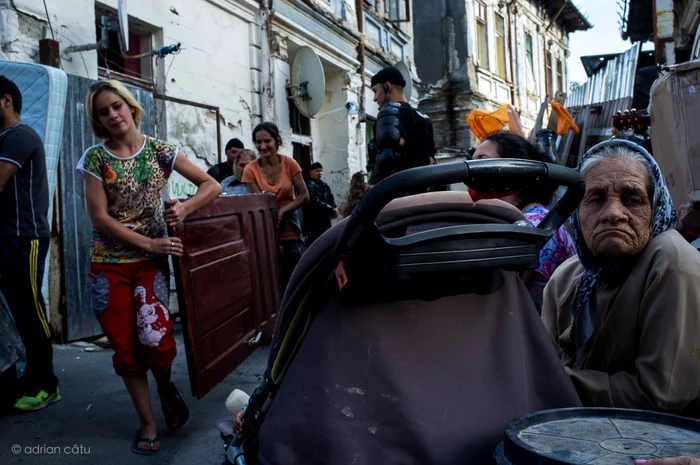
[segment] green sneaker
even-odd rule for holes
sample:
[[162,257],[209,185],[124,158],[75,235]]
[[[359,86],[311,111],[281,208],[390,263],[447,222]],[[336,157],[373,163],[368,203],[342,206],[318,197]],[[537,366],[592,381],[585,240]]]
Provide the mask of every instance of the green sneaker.
[[50,394],[43,390],[28,392],[13,405],[15,409],[23,411],[35,411],[43,408],[50,404],[58,402],[61,399],[58,387],[56,389],[56,393]]

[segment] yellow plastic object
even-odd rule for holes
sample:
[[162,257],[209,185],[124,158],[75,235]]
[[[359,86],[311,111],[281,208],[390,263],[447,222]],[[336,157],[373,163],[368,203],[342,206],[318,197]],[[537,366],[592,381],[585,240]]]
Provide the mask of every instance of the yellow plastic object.
[[492,132],[504,130],[507,123],[510,131],[522,135],[522,128],[517,112],[506,103],[493,112],[488,112],[484,110],[477,109],[472,111],[466,118],[474,135],[480,140]]
[[557,117],[557,128],[556,132],[559,136],[566,134],[570,130],[575,134],[579,134],[580,131],[573,118],[567,109],[562,105],[555,101],[551,101],[552,110],[553,110]]

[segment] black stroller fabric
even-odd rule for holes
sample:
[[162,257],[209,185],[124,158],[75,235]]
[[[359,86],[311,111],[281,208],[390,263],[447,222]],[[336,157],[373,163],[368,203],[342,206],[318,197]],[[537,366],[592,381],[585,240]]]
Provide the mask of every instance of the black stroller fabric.
[[[259,462],[268,465],[295,464],[470,464],[493,463],[492,453],[503,437],[507,422],[521,415],[547,409],[581,406],[575,391],[563,369],[525,287],[515,271],[478,270],[459,283],[459,291],[440,296],[402,299],[400,291],[381,292],[381,283],[368,287],[350,285],[361,277],[349,275],[349,287],[331,297],[314,318],[294,360],[289,367],[259,433]],[[484,201],[474,204],[466,193],[442,192],[412,196],[391,202],[376,221],[384,235],[393,237],[429,227],[476,222],[509,224],[524,219],[518,210],[500,201]],[[268,368],[270,374],[280,347],[280,335],[314,280],[321,258],[329,252],[345,225],[340,223],[318,239],[303,257],[289,285],[278,320]],[[420,295],[420,287],[432,284],[413,282],[410,296]],[[372,267],[371,260],[361,266]]]

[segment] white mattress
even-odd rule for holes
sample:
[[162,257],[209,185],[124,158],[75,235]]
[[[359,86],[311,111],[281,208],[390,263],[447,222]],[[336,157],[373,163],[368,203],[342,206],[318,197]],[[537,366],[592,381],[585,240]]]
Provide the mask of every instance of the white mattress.
[[[59,69],[36,64],[0,61],[0,74],[15,82],[22,94],[23,103],[21,116],[24,123],[32,127],[39,135],[44,143],[45,148],[47,172],[49,187],[49,225],[52,225],[53,205],[53,197],[56,184],[58,163],[62,138],[68,82],[66,73]],[[48,277],[50,257],[47,255],[42,291],[48,308]]]

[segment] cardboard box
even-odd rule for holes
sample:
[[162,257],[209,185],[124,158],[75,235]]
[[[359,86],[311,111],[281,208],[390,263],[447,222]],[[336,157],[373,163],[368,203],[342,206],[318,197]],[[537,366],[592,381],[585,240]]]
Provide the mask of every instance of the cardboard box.
[[654,156],[665,178],[676,208],[680,213],[682,205],[700,201],[700,59],[671,67],[670,71],[655,82],[651,90],[650,114],[651,118],[651,136]]

